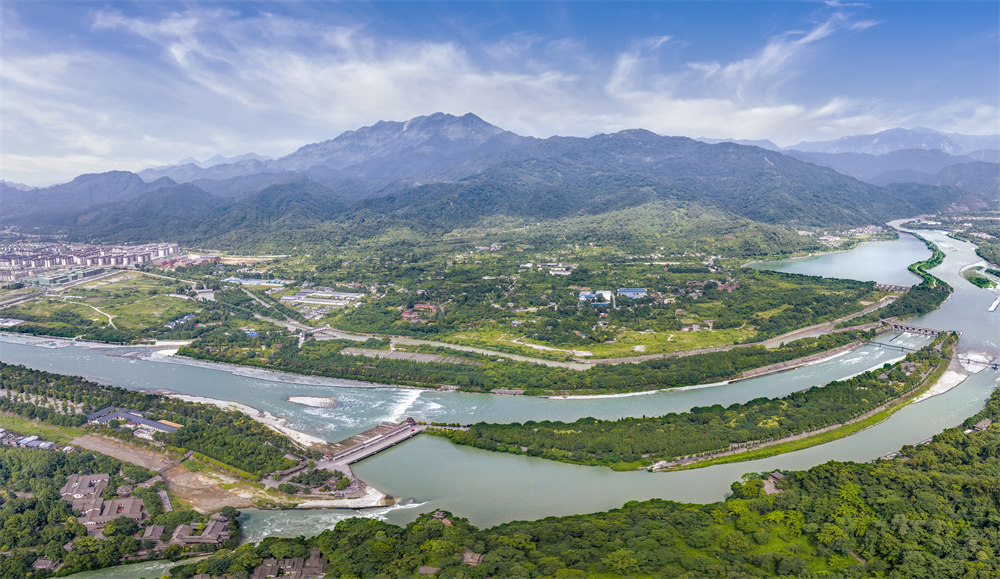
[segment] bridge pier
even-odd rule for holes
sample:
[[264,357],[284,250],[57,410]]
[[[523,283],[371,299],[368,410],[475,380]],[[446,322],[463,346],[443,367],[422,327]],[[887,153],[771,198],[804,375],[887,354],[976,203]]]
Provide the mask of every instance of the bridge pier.
[[880,291],[885,291],[895,293],[907,293],[911,289],[910,286],[895,285],[889,284],[884,284],[876,283],[873,288]]
[[946,330],[940,330],[895,322],[883,321],[891,330],[896,331],[920,335],[937,336],[949,332]]

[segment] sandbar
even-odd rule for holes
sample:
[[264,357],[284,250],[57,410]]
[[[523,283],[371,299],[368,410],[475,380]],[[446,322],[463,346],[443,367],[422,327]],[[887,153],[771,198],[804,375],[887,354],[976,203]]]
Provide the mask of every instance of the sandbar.
[[951,370],[947,370],[936,383],[925,392],[915,399],[914,403],[920,402],[927,399],[944,393],[956,387],[966,380],[969,374],[963,371]]
[[295,404],[312,407],[321,408],[336,408],[339,404],[335,398],[329,397],[303,396],[289,396],[284,398],[285,401]]

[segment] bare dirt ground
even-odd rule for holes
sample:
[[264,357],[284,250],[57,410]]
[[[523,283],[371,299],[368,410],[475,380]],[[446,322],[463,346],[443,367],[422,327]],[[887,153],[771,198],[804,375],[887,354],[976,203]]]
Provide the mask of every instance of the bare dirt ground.
[[72,440],[69,444],[103,454],[155,471],[176,463],[164,454],[131,445],[124,442],[88,434]]
[[219,487],[219,480],[200,473],[191,472],[184,465],[179,465],[164,471],[163,475],[169,490],[180,498],[188,502],[191,507],[201,512],[210,513],[218,512],[225,506],[232,506],[238,508],[244,508],[253,506],[253,502],[249,499]]
[[88,434],[74,439],[69,443],[80,448],[97,452],[155,471],[165,469],[161,474],[165,480],[170,491],[196,510],[207,513],[217,512],[224,506],[233,506],[239,509],[254,505],[250,499],[221,488],[219,480],[201,473],[192,472],[172,458],[156,451],[131,445],[125,442]]

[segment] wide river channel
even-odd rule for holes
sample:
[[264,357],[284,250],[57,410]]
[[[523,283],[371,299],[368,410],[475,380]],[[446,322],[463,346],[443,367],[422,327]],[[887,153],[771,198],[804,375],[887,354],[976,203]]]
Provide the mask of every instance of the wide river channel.
[[[371,516],[402,524],[414,519],[419,513],[443,507],[483,527],[512,520],[608,510],[631,500],[662,498],[693,502],[721,501],[741,474],[779,469],[804,469],[831,460],[867,461],[894,452],[904,445],[920,442],[976,413],[1000,382],[1000,373],[986,368],[945,393],[908,406],[880,424],[849,437],[823,445],[762,460],[671,473],[614,472],[607,468],[579,466],[455,446],[442,439],[422,435],[353,466],[360,479],[400,499],[396,506],[361,510],[246,510],[242,520],[246,539],[256,541],[268,536],[314,535],[348,516]],[[39,369],[82,376],[95,381],[135,389],[158,389],[240,402],[288,419],[291,427],[334,442],[383,422],[411,416],[418,420],[468,423],[477,421],[574,420],[581,417],[653,416],[714,404],[727,405],[760,397],[775,397],[860,373],[901,357],[900,351],[871,345],[797,369],[745,381],[642,395],[580,399],[549,399],[428,391],[330,379],[311,379],[210,364],[192,365],[148,348],[103,347],[0,336],[0,360]],[[1000,310],[987,312],[997,293],[975,287],[960,276],[960,269],[979,262],[973,246],[934,231],[921,233],[946,252],[946,260],[932,272],[956,290],[940,309],[911,323],[927,327],[962,331],[959,353],[977,352],[1000,357]],[[865,243],[850,251],[805,259],[755,264],[756,268],[911,285],[920,281],[905,268],[930,254],[921,241],[904,234],[898,241]],[[289,396],[323,396],[337,399],[335,408],[315,408],[286,402]],[[912,347],[927,343],[929,337],[889,334],[879,340]]]

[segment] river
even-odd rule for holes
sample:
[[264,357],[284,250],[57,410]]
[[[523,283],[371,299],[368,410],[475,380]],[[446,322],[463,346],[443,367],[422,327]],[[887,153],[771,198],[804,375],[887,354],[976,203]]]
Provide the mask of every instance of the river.
[[[783,469],[804,469],[829,460],[868,460],[891,453],[903,445],[917,443],[977,412],[1000,380],[998,371],[983,370],[949,392],[904,408],[883,423],[845,439],[767,459],[678,472],[650,474],[644,471],[623,473],[455,446],[444,440],[423,435],[353,466],[364,481],[401,499],[397,506],[365,510],[263,511],[247,510],[242,520],[247,538],[255,541],[267,536],[312,535],[348,516],[371,516],[402,524],[431,509],[445,508],[482,526],[511,520],[607,510],[629,501],[656,497],[699,502],[721,500],[743,473]],[[899,358],[899,352],[871,345],[812,365],[764,377],[720,385],[636,396],[563,400],[427,391],[328,379],[303,379],[214,365],[194,366],[180,363],[147,348],[106,348],[38,340],[32,346],[0,337],[0,360],[50,371],[80,375],[99,382],[134,389],[161,389],[241,402],[286,418],[292,427],[334,442],[381,422],[411,416],[419,420],[458,422],[489,421],[503,422],[545,419],[571,420],[586,416],[605,418],[664,414],[703,405],[740,403],[760,396],[773,397],[855,374]],[[979,261],[973,246],[936,232],[921,232],[946,252],[945,262],[932,272],[953,286],[955,293],[940,309],[912,322],[927,327],[962,330],[959,350],[1000,355],[1000,312],[986,313],[995,293],[973,286],[958,275],[962,267]],[[920,241],[904,234],[898,241],[866,243],[850,251],[801,260],[757,264],[775,269],[910,285],[916,281],[905,266],[929,255]],[[323,396],[337,399],[336,408],[313,408],[286,402],[288,396]],[[884,337],[902,345],[919,346],[928,338],[905,335]]]
[[910,235],[901,235],[898,240],[869,242],[863,243],[848,251],[830,253],[805,258],[755,262],[749,265],[754,268],[807,275],[860,280],[895,285],[909,286],[920,282],[920,278],[908,271],[906,267],[898,268],[900,258],[911,259],[910,263],[929,258],[931,253],[922,241]]

